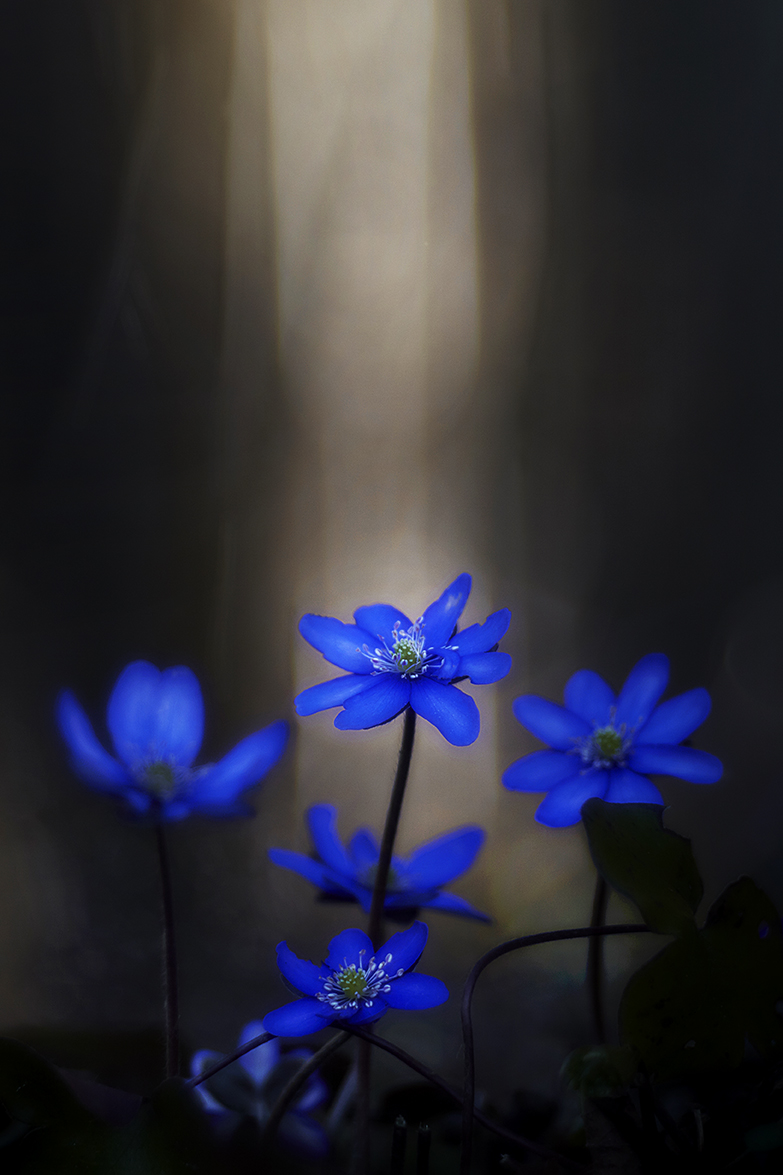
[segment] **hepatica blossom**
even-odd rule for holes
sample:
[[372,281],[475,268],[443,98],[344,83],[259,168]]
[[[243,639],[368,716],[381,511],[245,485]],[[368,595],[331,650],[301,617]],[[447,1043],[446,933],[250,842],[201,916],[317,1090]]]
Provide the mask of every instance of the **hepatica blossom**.
[[[205,1109],[210,1113],[238,1124],[242,1118],[253,1118],[261,1128],[265,1126],[279,1094],[303,1063],[310,1059],[313,1051],[301,1047],[282,1054],[279,1041],[275,1038],[249,1052],[202,1084],[195,1087],[195,1091]],[[327,1100],[328,1090],[320,1074],[317,1070],[307,1080],[302,1091],[282,1118],[278,1131],[278,1137],[284,1146],[308,1158],[322,1158],[328,1153],[329,1145],[325,1131],[311,1114]],[[223,1058],[222,1054],[208,1050],[199,1050],[191,1060],[191,1076],[196,1077]],[[264,1031],[260,1020],[246,1024],[239,1037],[238,1048],[243,1046]]]
[[[384,908],[387,915],[402,914],[424,906],[486,921],[490,919],[457,895],[441,892],[442,887],[470,868],[485,839],[485,832],[480,827],[468,826],[447,833],[415,849],[408,859],[392,856]],[[379,843],[369,829],[359,829],[345,848],[337,832],[337,809],[331,805],[315,805],[309,809],[307,817],[311,837],[319,860],[285,849],[271,849],[268,854],[274,863],[297,872],[318,887],[325,896],[340,900],[358,901],[366,913],[370,910],[379,854]]]
[[344,707],[335,719],[335,726],[342,730],[365,729],[390,721],[409,704],[417,714],[433,724],[452,745],[469,745],[479,736],[480,714],[473,700],[453,684],[466,677],[475,684],[492,684],[506,675],[511,665],[510,656],[495,649],[508,627],[511,613],[506,609],[491,614],[483,624],[475,624],[455,635],[455,627],[470,594],[471,576],[462,573],[415,622],[390,604],[377,604],[361,607],[354,613],[355,624],[346,624],[337,619],[307,613],[298,624],[301,633],[328,661],[349,673],[305,690],[296,699],[297,712],[304,717],[336,706]]
[[702,785],[716,782],[723,772],[719,759],[701,750],[679,745],[706,719],[712,705],[705,689],[693,689],[657,705],[669,679],[669,660],[660,653],[643,657],[632,669],[617,699],[601,676],[589,670],[578,671],[566,684],[563,707],[536,695],[524,695],[514,701],[514,713],[521,724],[552,749],[533,752],[511,765],[502,778],[505,787],[514,790],[549,793],[536,811],[536,820],[552,827],[571,825],[579,821],[581,806],[592,796],[611,802],[665,803],[647,774],[669,775]]
[[429,1008],[442,1004],[448,997],[447,987],[438,978],[411,972],[421,955],[428,937],[426,924],[417,921],[409,928],[394,935],[376,953],[368,936],[361,929],[346,929],[331,940],[326,961],[319,967],[311,962],[299,959],[284,942],[277,946],[277,962],[283,977],[305,997],[267,1014],[263,1021],[263,1030],[282,1036],[298,1036],[310,1034],[333,1023],[357,1026],[376,1021],[390,1008],[411,1010]]
[[93,789],[121,798],[135,813],[166,821],[179,820],[193,812],[216,816],[247,815],[253,811],[239,800],[242,792],[262,778],[281,757],[288,738],[287,723],[279,721],[245,738],[217,763],[196,768],[192,765],[202,743],[204,723],[203,701],[198,681],[190,670],[181,666],[160,671],[145,660],[129,664],[119,676],[108,702],[107,723],[117,757],[110,754],[99,741],[82,706],[71,691],[64,691],[58,699],[56,715],[59,729],[68,746],[74,771]]

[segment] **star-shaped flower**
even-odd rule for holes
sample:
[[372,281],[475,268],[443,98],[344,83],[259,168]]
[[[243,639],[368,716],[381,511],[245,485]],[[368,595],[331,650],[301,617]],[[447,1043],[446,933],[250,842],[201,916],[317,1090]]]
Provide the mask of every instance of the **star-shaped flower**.
[[[282,1054],[278,1038],[274,1038],[259,1046],[196,1087],[196,1093],[207,1111],[237,1124],[241,1118],[252,1117],[263,1130],[279,1094],[303,1063],[310,1059],[313,1051],[300,1047]],[[285,1147],[306,1158],[324,1158],[330,1149],[325,1130],[310,1114],[327,1100],[328,1090],[320,1074],[317,1070],[308,1079],[301,1092],[281,1119],[277,1136]],[[209,1050],[199,1050],[191,1060],[191,1076],[196,1077],[223,1058],[222,1054]],[[243,1028],[238,1041],[239,1048],[264,1032],[260,1021],[252,1021]]]
[[361,929],[346,929],[331,940],[327,959],[320,967],[297,957],[284,942],[277,946],[277,962],[283,977],[297,990],[303,993],[303,998],[267,1014],[263,1021],[263,1030],[282,1036],[301,1036],[316,1032],[330,1024],[361,1025],[376,1021],[390,1008],[407,1009],[424,1009],[442,1004],[448,997],[447,987],[438,978],[411,972],[421,955],[428,937],[427,925],[417,921],[409,928],[394,935],[376,953],[368,936]]
[[182,666],[160,671],[147,661],[135,661],[122,671],[108,701],[107,722],[117,757],[112,756],[99,741],[82,706],[70,690],[60,694],[56,714],[59,730],[68,746],[74,771],[93,789],[120,798],[136,813],[164,821],[179,820],[194,812],[210,816],[250,815],[253,811],[239,799],[241,793],[262,778],[281,757],[288,738],[287,723],[279,721],[245,738],[216,764],[192,768],[203,738],[204,710],[200,687],[194,673]]
[[[419,908],[424,906],[486,921],[491,920],[458,895],[441,892],[442,887],[470,868],[485,839],[485,833],[480,827],[468,826],[447,833],[415,849],[407,860],[393,855],[384,907],[387,916],[412,914]],[[379,844],[370,829],[359,829],[345,848],[337,833],[337,809],[331,805],[315,805],[310,808],[307,815],[309,829],[319,860],[294,851],[272,848],[268,853],[274,863],[297,872],[318,887],[326,897],[338,900],[358,901],[366,912],[370,911],[373,889],[379,856]]]
[[349,673],[305,690],[296,699],[297,712],[304,717],[339,705],[345,708],[335,717],[335,726],[342,730],[365,729],[387,722],[410,705],[418,715],[435,725],[450,743],[461,746],[474,742],[480,731],[480,716],[474,701],[453,684],[467,677],[474,684],[492,684],[508,674],[511,664],[510,656],[495,649],[508,627],[511,614],[506,608],[491,614],[483,624],[475,624],[456,634],[456,625],[470,594],[471,576],[462,573],[415,622],[391,605],[377,604],[361,607],[354,613],[355,624],[346,624],[337,619],[307,613],[298,624],[301,633],[326,659]]
[[572,676],[565,687],[565,707],[535,695],[525,695],[515,700],[513,710],[520,723],[552,749],[533,752],[512,764],[503,776],[503,785],[512,790],[549,793],[536,811],[536,820],[554,828],[578,823],[582,806],[588,798],[599,797],[608,802],[664,804],[662,796],[646,774],[670,775],[698,784],[715,783],[722,775],[722,764],[714,755],[681,744],[706,718],[712,706],[708,692],[698,687],[657,705],[669,681],[669,659],[663,654],[648,654],[633,667],[617,699],[608,684],[595,672],[583,669]]

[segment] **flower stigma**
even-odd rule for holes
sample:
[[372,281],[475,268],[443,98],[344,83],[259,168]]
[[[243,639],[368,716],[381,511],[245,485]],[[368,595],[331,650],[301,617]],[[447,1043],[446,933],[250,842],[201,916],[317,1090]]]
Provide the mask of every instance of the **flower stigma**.
[[577,740],[577,748],[585,765],[589,767],[604,768],[623,766],[632,744],[632,738],[626,735],[626,729],[624,724],[618,729],[611,723],[606,726],[597,728],[588,736]]
[[[388,871],[386,887],[387,892],[394,892],[403,889],[397,872],[391,864]],[[362,875],[362,884],[371,889],[374,888],[378,870],[378,864],[375,863],[368,866]]]
[[426,649],[422,618],[420,618],[407,630],[402,630],[399,621],[395,622],[392,632],[392,644],[390,648],[385,640],[383,646],[371,652],[366,644],[361,651],[370,660],[374,673],[393,673],[409,679],[414,679],[422,675],[439,658],[433,649]]
[[178,777],[182,773],[171,764],[160,760],[142,765],[137,774],[140,783],[146,791],[162,801],[170,799],[176,793],[180,781]]
[[373,955],[365,968],[360,964],[345,962],[344,966],[330,975],[324,982],[323,991],[316,994],[318,999],[329,1004],[339,1012],[349,1009],[356,1010],[362,1003],[372,1007],[375,998],[381,993],[390,990],[389,979],[401,976],[405,971],[400,968],[394,976],[388,975],[385,969],[392,960],[393,955],[389,954],[379,963]]

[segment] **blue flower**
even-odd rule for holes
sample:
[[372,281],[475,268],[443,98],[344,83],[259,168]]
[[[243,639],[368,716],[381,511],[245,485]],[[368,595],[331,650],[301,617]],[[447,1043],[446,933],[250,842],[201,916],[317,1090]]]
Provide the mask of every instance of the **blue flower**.
[[521,724],[552,749],[534,752],[513,763],[503,775],[503,785],[512,790],[549,793],[536,811],[537,821],[556,828],[579,822],[581,806],[592,796],[616,803],[665,803],[647,773],[674,776],[694,783],[711,784],[722,776],[722,765],[714,755],[680,744],[705,720],[712,706],[707,691],[699,687],[657,705],[669,679],[669,660],[664,654],[649,654],[633,667],[617,699],[600,675],[583,669],[570,678],[564,692],[565,708],[535,695],[524,695],[514,702],[514,713]]
[[335,726],[342,730],[365,729],[390,721],[409,704],[418,715],[435,725],[451,744],[461,746],[474,742],[480,732],[480,715],[473,699],[455,687],[454,682],[466,678],[475,684],[492,684],[508,674],[511,664],[510,656],[495,649],[508,627],[511,613],[506,609],[491,614],[483,625],[475,624],[455,635],[455,627],[470,594],[471,576],[462,573],[415,623],[392,605],[378,604],[361,607],[354,613],[355,624],[345,624],[334,618],[306,614],[299,623],[300,632],[326,659],[349,673],[305,690],[296,699],[296,710],[302,717],[337,706],[345,707],[335,718]]
[[181,666],[160,671],[145,660],[129,664],[119,676],[108,702],[107,723],[117,757],[112,756],[99,741],[84,710],[71,691],[64,691],[58,698],[56,716],[59,729],[68,746],[74,771],[93,789],[122,799],[135,813],[166,821],[180,820],[195,811],[210,816],[250,815],[253,811],[239,799],[241,793],[262,778],[281,757],[288,738],[287,723],[280,721],[245,738],[217,763],[193,769],[192,764],[201,746],[204,722],[203,700],[198,682],[191,670]]
[[[299,1067],[313,1055],[311,1050],[302,1047],[282,1054],[278,1039],[272,1039],[243,1056],[194,1089],[206,1111],[229,1120],[229,1126],[236,1126],[242,1118],[252,1117],[263,1130],[278,1095]],[[329,1150],[328,1137],[321,1126],[310,1114],[325,1103],[329,1092],[318,1070],[307,1080],[300,1094],[284,1115],[278,1129],[278,1138],[285,1147],[306,1158],[324,1158]],[[191,1076],[195,1077],[224,1058],[223,1054],[201,1049],[192,1057]],[[264,1032],[260,1021],[252,1021],[243,1028],[238,1041],[239,1048]]]
[[[491,920],[459,896],[439,891],[442,887],[470,868],[485,839],[485,833],[481,828],[470,826],[451,831],[415,849],[407,860],[393,855],[390,870],[384,909],[392,918],[396,911],[402,916],[424,906],[487,921]],[[337,810],[333,805],[315,805],[310,808],[307,815],[310,832],[319,860],[288,850],[270,848],[269,855],[274,863],[299,873],[319,888],[326,897],[338,900],[358,901],[366,913],[370,910],[380,847],[370,829],[359,829],[345,849],[336,830]]]
[[299,959],[284,942],[277,946],[277,962],[283,977],[305,997],[267,1014],[263,1021],[263,1030],[282,1036],[301,1036],[315,1032],[332,1023],[358,1026],[378,1020],[390,1007],[409,1010],[429,1008],[442,1004],[448,997],[447,987],[438,978],[411,972],[421,955],[428,937],[428,928],[423,922],[415,921],[411,927],[392,936],[376,953],[367,935],[361,929],[346,929],[331,940],[327,958],[320,968],[311,962]]

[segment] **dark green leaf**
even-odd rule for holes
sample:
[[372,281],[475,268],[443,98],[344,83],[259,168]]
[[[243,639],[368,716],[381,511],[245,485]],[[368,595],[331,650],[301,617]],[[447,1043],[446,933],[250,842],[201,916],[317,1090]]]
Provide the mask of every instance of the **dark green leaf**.
[[694,928],[694,915],[703,894],[703,884],[693,857],[689,840],[663,827],[661,806],[646,804],[614,804],[591,798],[582,808],[582,816],[592,856],[597,868],[609,885],[635,902],[648,926],[657,933],[682,934]]
[[620,1003],[621,1036],[660,1080],[735,1067],[743,1058],[746,1038],[763,1055],[775,1044],[783,1044],[783,1021],[776,1011],[776,1003],[783,998],[783,945],[778,914],[769,899],[746,877],[726,889],[710,911],[704,929],[670,944],[631,978]]
[[3,1148],[3,1171],[13,1175],[151,1175],[205,1175],[215,1170],[205,1117],[193,1092],[180,1080],[165,1082],[127,1125],[115,1126],[98,1119],[79,1102],[55,1067],[24,1044],[0,1039],[0,1103],[13,1120],[33,1128]]
[[57,1069],[32,1049],[14,1040],[0,1039],[0,1102],[12,1119],[37,1127],[60,1121],[87,1121],[92,1117],[80,1104]]

